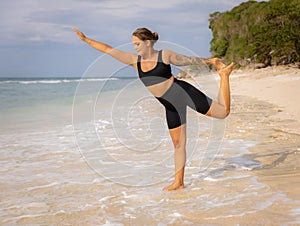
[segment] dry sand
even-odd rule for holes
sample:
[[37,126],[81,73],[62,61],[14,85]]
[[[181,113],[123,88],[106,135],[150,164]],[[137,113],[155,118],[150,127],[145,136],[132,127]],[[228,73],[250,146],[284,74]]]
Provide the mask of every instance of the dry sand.
[[294,132],[300,135],[300,99],[299,101],[300,93],[300,71],[298,68],[291,66],[278,66],[276,67],[271,67],[263,69],[238,71],[238,70],[233,73],[232,86],[232,91],[233,95],[243,95],[248,96],[274,104],[278,109],[279,114],[275,116],[278,117],[282,120],[293,121],[293,123],[289,123],[288,125],[281,128],[289,132]]

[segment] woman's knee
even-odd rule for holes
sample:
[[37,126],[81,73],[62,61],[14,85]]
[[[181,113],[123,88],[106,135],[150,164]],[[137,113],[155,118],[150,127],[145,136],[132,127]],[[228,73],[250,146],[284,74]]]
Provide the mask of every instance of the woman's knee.
[[208,116],[220,119],[225,119],[230,113],[230,109],[226,109],[225,106],[220,106],[219,104],[217,105],[212,105],[208,111],[205,115]]
[[225,112],[225,118],[229,116],[230,112],[230,109],[226,109]]
[[227,111],[223,110],[225,111],[214,112],[216,113],[207,114],[207,116],[209,116],[219,119],[223,119],[227,118],[230,113],[230,111]]
[[174,148],[176,149],[180,149],[185,145],[183,143],[185,142],[183,142],[179,139],[174,139],[172,140]]
[[179,127],[172,129],[170,129],[170,133],[174,148],[177,149],[184,148],[186,144],[186,129],[185,124],[184,124]]
[[227,118],[230,113],[230,110],[225,109],[221,112],[219,112],[219,117],[220,119],[224,119]]

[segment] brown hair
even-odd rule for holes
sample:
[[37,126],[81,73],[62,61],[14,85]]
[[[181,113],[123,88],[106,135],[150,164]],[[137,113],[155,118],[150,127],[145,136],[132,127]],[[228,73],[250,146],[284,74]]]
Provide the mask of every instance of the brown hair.
[[152,45],[152,46],[156,43],[159,38],[159,37],[157,32],[151,32],[149,29],[145,28],[137,28],[133,33],[132,35],[137,37],[141,40],[143,41],[150,40]]

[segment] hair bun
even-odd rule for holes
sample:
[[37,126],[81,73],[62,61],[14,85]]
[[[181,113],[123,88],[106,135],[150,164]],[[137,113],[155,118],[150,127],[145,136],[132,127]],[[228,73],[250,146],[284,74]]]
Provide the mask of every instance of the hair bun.
[[156,32],[151,33],[153,34],[153,40],[157,41],[159,38],[158,33]]
[[156,32],[152,32],[148,29],[146,28],[137,28],[133,33],[132,35],[137,37],[138,38],[143,41],[150,40],[153,47],[154,43],[155,44],[159,37],[158,38],[158,33]]

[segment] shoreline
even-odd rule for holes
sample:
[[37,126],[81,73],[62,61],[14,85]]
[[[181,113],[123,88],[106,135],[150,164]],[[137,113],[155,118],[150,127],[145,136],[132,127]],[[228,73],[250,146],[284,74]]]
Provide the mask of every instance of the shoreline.
[[[281,195],[283,199],[295,200],[294,205],[287,205],[281,200],[277,201],[262,212],[259,212],[254,216],[262,219],[266,219],[264,216],[271,212],[277,215],[287,214],[299,211],[300,201],[298,189],[300,186],[300,109],[298,97],[300,94],[300,70],[286,66],[278,66],[261,69],[251,70],[235,70],[231,81],[232,103],[232,111],[227,120],[226,140],[228,138],[233,139],[237,136],[243,139],[258,141],[260,143],[248,149],[252,154],[248,156],[253,160],[261,163],[264,165],[250,172],[258,177],[258,181],[269,186],[268,192]],[[299,224],[299,212],[295,214],[295,223]]]
[[[200,116],[194,111],[189,111],[188,156],[185,189],[172,192],[162,192],[162,187],[173,180],[173,152],[171,140],[163,131],[166,127],[163,108],[147,91],[142,85],[127,90],[111,92],[104,96],[106,101],[97,102],[97,113],[92,121],[89,109],[93,108],[94,92],[79,99],[76,111],[78,115],[73,125],[69,120],[71,103],[57,102],[53,105],[35,108],[27,112],[22,111],[22,120],[33,117],[35,125],[26,120],[20,127],[1,135],[3,149],[1,153],[3,184],[0,224],[62,224],[93,224],[136,225],[154,224],[173,225],[197,225],[202,224],[225,225],[295,225],[300,223],[300,200],[299,196],[300,178],[300,136],[295,125],[299,120],[292,110],[297,109],[297,98],[293,96],[297,89],[300,76],[298,70],[277,67],[257,70],[234,70],[231,81],[232,89],[232,113],[215,128],[222,132],[218,138],[212,129],[210,117]],[[197,82],[202,90],[215,99],[218,92],[218,74],[211,74],[188,80],[192,83]],[[295,106],[289,107],[284,98],[275,98],[274,95],[282,96],[286,95]],[[133,118],[130,133],[123,122],[127,122]],[[112,119],[112,106],[122,107],[116,113]],[[283,94],[273,91],[282,89],[283,85],[287,88]],[[208,140],[220,141],[220,146],[214,141],[208,145]],[[148,126],[149,119],[157,118]],[[148,130],[156,136],[150,137]],[[136,101],[138,95],[142,101]]]

